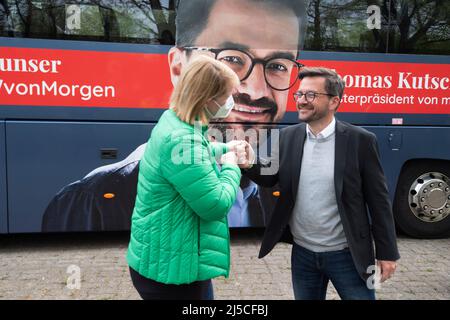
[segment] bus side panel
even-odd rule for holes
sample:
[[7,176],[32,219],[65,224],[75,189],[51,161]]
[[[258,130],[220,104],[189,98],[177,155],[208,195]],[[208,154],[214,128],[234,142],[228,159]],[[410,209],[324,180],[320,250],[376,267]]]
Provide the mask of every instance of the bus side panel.
[[[114,163],[125,158],[139,146],[148,140],[153,125],[141,123],[97,123],[18,121],[6,121],[9,198],[9,233],[36,232],[41,232],[42,221],[44,213],[49,203],[62,187],[80,179],[96,168]],[[113,151],[117,150],[117,157],[108,159]],[[81,209],[76,213],[83,214]],[[67,230],[52,230],[56,231],[69,231]]]
[[6,149],[5,145],[6,141],[5,136],[5,122],[0,120],[0,234],[8,232],[7,219],[7,194],[6,171]]
[[388,127],[384,126],[377,127],[369,126],[363,127],[376,134],[380,151],[381,162],[386,176],[390,195],[392,201],[394,199],[397,183],[402,167],[408,160],[417,159],[427,159],[450,160],[450,127],[398,127],[392,126]]

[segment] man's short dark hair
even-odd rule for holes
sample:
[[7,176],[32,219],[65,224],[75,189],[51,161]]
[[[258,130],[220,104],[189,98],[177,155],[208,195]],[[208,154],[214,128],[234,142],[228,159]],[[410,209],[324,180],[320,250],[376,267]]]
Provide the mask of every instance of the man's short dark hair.
[[[207,25],[211,10],[218,0],[179,0],[178,2],[176,20],[176,45],[179,47],[196,45],[195,44],[197,38]],[[302,49],[307,20],[306,16],[308,0],[241,0],[244,1],[256,2],[254,3],[269,6],[276,8],[285,8],[294,12],[299,21],[300,28],[299,33],[298,50]]]
[[345,87],[345,83],[343,79],[333,70],[328,68],[322,67],[306,67],[302,68],[299,74],[299,79],[301,80],[307,77],[321,77],[325,78],[325,92],[334,96],[339,96],[340,100],[342,98]]

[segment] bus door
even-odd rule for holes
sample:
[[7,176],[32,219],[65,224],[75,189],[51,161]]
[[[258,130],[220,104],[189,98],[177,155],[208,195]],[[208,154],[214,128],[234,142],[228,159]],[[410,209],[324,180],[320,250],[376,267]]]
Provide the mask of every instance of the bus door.
[[6,144],[5,135],[5,122],[0,120],[0,234],[8,232],[7,223],[7,196],[6,173],[6,151],[5,142]]
[[[140,144],[146,142],[153,126],[145,123],[121,123],[77,122],[31,121],[6,121],[7,159],[8,167],[7,171],[9,222],[9,233],[36,232],[41,232],[42,217],[40,213],[45,212],[48,204],[61,188],[86,176],[92,169],[118,162],[126,157]],[[3,205],[0,210],[4,210]]]

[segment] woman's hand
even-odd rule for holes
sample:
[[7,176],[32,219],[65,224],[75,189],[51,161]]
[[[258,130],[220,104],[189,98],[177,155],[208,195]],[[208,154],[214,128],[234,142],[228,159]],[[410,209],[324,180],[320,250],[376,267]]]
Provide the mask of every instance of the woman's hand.
[[255,160],[255,154],[253,149],[249,143],[247,141],[243,140],[232,140],[226,144],[228,148],[228,150],[233,152],[236,154],[239,167],[245,169],[251,168]]
[[226,144],[227,148],[229,152],[235,152],[236,154],[238,146],[243,146],[245,142],[244,140],[233,140],[227,143]]
[[238,157],[235,152],[230,152],[232,151],[228,152],[223,155],[222,155],[220,163],[223,164],[230,164],[237,165],[238,163]]

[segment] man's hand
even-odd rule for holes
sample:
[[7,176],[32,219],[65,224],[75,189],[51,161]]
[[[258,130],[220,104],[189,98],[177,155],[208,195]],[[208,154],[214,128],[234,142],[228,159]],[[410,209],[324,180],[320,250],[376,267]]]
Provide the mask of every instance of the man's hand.
[[247,169],[251,168],[256,161],[256,156],[251,144],[246,141],[244,141],[246,145],[245,148],[245,149],[247,156],[247,165],[246,167],[242,167],[240,168]]
[[380,283],[381,281],[381,283],[385,281],[391,277],[394,273],[396,269],[397,265],[398,264],[394,261],[391,261],[377,260],[377,266],[379,267],[381,275]]

